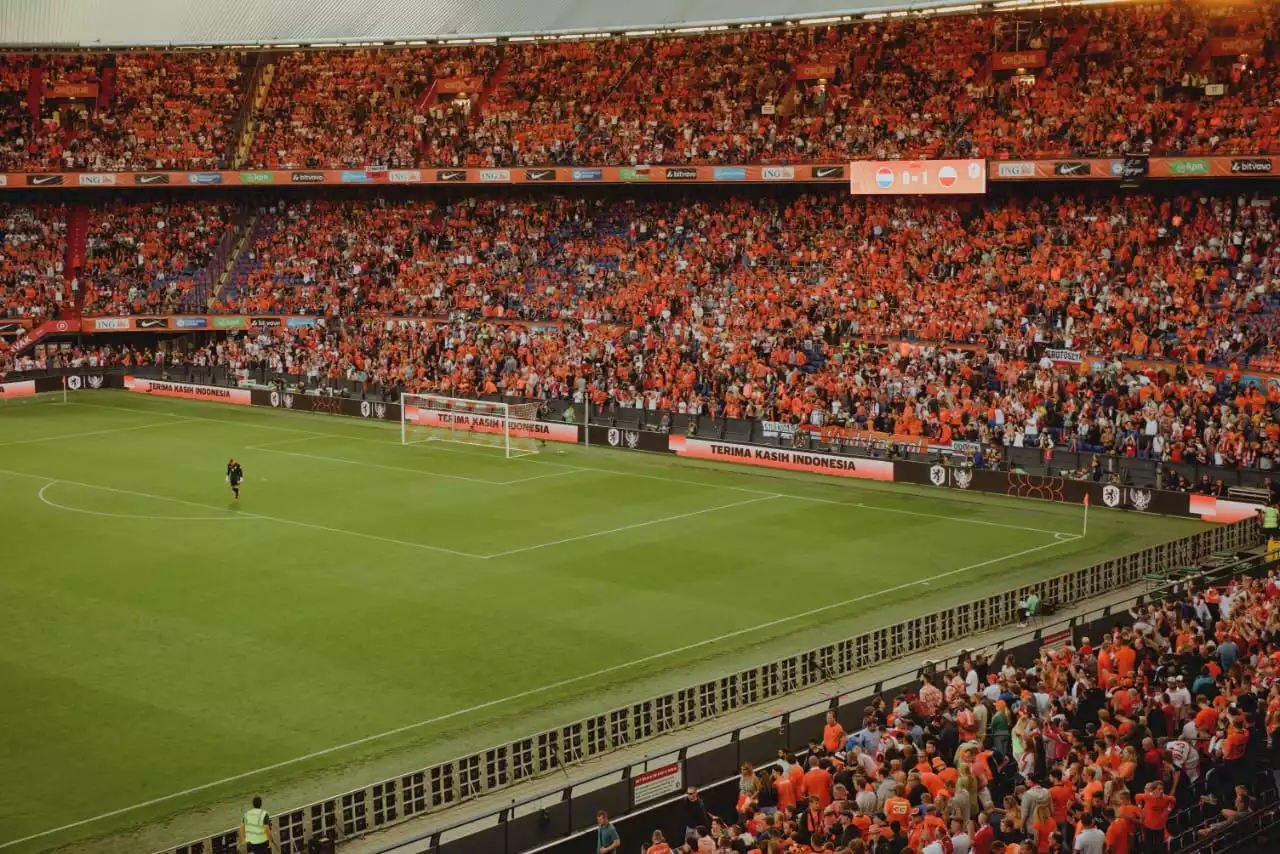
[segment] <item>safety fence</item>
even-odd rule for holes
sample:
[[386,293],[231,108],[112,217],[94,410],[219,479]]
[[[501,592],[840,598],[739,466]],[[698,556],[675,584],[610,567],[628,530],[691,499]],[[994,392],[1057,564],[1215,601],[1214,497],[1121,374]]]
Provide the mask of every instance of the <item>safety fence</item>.
[[[1032,585],[1024,585],[827,644],[819,647],[619,707],[542,732],[378,782],[321,801],[275,814],[282,854],[303,852],[312,838],[343,840],[391,826],[547,775],[669,733],[866,669],[1014,623]],[[1258,521],[1252,519],[1216,527],[1033,584],[1042,601],[1068,605],[1142,582],[1144,577],[1191,565],[1211,555],[1236,553],[1259,543]],[[160,854],[220,854],[235,851],[237,831],[233,829],[167,849]]]

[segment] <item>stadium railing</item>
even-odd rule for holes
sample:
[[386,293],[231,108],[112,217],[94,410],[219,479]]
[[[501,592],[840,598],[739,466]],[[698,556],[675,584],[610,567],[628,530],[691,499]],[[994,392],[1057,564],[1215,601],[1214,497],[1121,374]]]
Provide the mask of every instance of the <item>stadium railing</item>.
[[[1034,587],[1042,601],[1068,605],[1116,591],[1216,555],[1232,555],[1259,544],[1258,520],[1219,526],[1068,573],[910,619],[643,700],[451,760],[375,782],[355,790],[276,814],[281,854],[304,851],[313,837],[342,840],[383,829],[499,791],[660,736],[857,672],[1018,622],[1020,604]],[[159,854],[207,854],[234,850],[237,830],[233,829],[166,849]],[[787,746],[787,721],[796,711],[747,728],[749,735],[775,731],[776,748]],[[489,852],[506,850],[495,846],[471,849]],[[439,836],[434,843],[417,850],[438,850]],[[635,805],[613,804],[615,812]],[[743,729],[730,736],[741,741]],[[564,836],[577,828],[566,824]]]
[[[374,854],[586,854],[595,835],[591,826],[597,808],[606,810],[624,840],[647,839],[655,827],[678,839],[683,826],[683,795],[686,786],[696,787],[711,813],[730,816],[735,809],[739,768],[748,761],[758,769],[773,765],[777,748],[800,746],[822,729],[827,711],[834,711],[847,732],[858,726],[863,705],[876,696],[893,696],[916,687],[923,672],[941,672],[961,664],[961,653],[938,659],[781,714],[777,713],[553,790],[514,802],[501,809],[378,848]],[[1030,666],[1045,645],[1101,636],[1125,621],[1127,609],[1179,592],[1188,582],[1215,583],[1240,574],[1259,574],[1277,565],[1260,554],[1239,560],[1217,562],[1202,571],[1150,591],[988,644],[963,651],[966,655],[984,654],[993,662],[1011,654],[1020,666]],[[1191,830],[1173,850],[1195,850],[1199,854],[1239,849],[1222,844],[1277,824],[1275,793],[1268,791],[1257,811],[1230,825],[1230,836],[1214,827],[1212,840]],[[636,780],[677,762],[681,775],[679,792],[647,802],[637,802]],[[1219,818],[1204,821],[1199,829],[1209,829]],[[558,828],[562,838],[546,841]],[[1216,807],[1205,812],[1217,817]]]

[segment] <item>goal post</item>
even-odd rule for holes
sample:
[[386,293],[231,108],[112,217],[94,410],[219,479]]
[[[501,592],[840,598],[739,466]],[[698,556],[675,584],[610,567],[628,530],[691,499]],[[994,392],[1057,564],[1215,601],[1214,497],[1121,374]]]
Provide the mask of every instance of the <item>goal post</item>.
[[437,441],[451,442],[501,450],[506,457],[510,458],[539,453],[540,436],[530,428],[537,418],[538,404],[472,400],[439,395],[401,393],[401,444],[406,445]]

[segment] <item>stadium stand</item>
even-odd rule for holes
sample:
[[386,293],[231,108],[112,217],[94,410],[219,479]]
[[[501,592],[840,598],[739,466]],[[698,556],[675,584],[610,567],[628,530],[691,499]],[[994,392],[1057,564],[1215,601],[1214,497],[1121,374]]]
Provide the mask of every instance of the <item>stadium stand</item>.
[[189,313],[202,311],[207,303],[214,253],[230,228],[232,205],[204,200],[142,204],[116,203],[90,209],[85,264],[80,274],[86,281],[83,311],[91,315],[120,315],[154,313]]
[[[274,68],[245,166],[290,168],[786,162],[955,155],[994,157],[1117,155],[1125,153],[1269,153],[1276,144],[1277,86],[1271,48],[1251,54],[1231,53],[1229,40],[1274,46],[1280,33],[1270,7],[1141,5],[1066,10],[1025,19],[986,15],[891,19],[833,26],[786,28],[659,38],[267,54]],[[227,52],[0,55],[0,166],[7,170],[210,168],[231,166],[237,117],[248,98],[250,55]],[[1044,50],[1044,68],[1006,67],[996,59]]]
[[229,52],[78,54],[43,56],[25,54],[0,56],[0,168],[6,171],[205,169],[228,167],[233,121],[242,106],[245,55]]
[[[740,779],[737,815],[711,817],[692,800],[684,851],[732,850],[766,854],[836,851],[845,854],[888,851],[941,852],[1158,852],[1191,850],[1214,834],[1266,820],[1279,812],[1280,688],[1275,631],[1280,584],[1273,570],[1266,579],[1237,578],[1222,586],[1194,590],[1130,612],[1128,621],[1098,640],[1043,651],[1033,668],[973,657],[958,668],[922,677],[916,690],[866,706],[859,730],[847,734],[832,714],[799,762],[792,755],[759,773],[747,765]],[[656,841],[649,854],[672,850]]]
[[51,204],[21,205],[4,203],[0,206],[0,316],[11,318],[40,318],[56,316],[61,304],[71,298],[70,284],[63,275],[66,249],[66,212],[62,206]]
[[[1212,195],[1118,196],[1087,191],[1044,199],[1009,196],[978,208],[939,202],[852,199],[834,194],[633,202],[545,196],[444,201],[311,201],[274,205],[261,219],[212,307],[221,312],[329,315],[342,346],[317,351],[314,337],[273,342],[278,360],[316,366],[326,377],[421,390],[560,398],[589,396],[596,406],[845,426],[881,433],[1018,448],[1053,446],[1065,451],[1249,469],[1274,467],[1280,434],[1272,415],[1280,390],[1245,384],[1243,371],[1271,365],[1274,335],[1272,199]],[[206,304],[211,249],[232,216],[226,205],[202,204],[115,205],[93,211],[86,270],[88,314],[190,311]],[[1112,363],[1091,375],[1049,357],[1057,349]],[[388,323],[384,317],[451,319],[450,323]],[[1127,368],[1120,358],[1156,359],[1154,368]],[[513,320],[554,324],[533,335]],[[16,275],[32,279],[40,265],[28,262]]]

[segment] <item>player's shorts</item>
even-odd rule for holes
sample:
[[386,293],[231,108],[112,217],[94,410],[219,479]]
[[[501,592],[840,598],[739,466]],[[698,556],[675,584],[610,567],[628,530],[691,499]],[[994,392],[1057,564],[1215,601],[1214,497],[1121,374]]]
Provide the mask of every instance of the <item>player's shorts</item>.
[[272,850],[269,842],[264,842],[262,843],[246,843],[247,850],[248,854],[272,854]]

